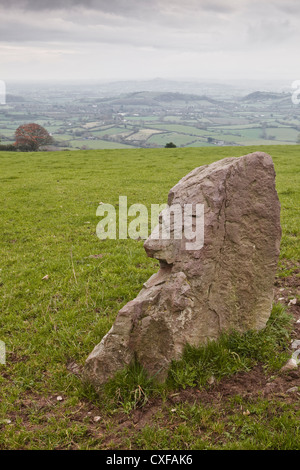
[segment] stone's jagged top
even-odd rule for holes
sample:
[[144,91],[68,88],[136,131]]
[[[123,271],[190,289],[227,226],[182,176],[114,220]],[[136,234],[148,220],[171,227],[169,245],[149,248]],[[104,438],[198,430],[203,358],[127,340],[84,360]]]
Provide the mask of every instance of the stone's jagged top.
[[[231,166],[233,162],[238,159],[235,157],[227,157],[229,158],[222,159],[207,165],[205,165],[198,167],[193,170],[188,174],[181,179],[169,192],[169,199],[173,197],[174,192],[178,191],[179,187],[183,185],[193,186],[194,184],[198,184],[202,181],[200,180],[209,177],[209,173],[217,171],[220,169],[224,170],[226,167]],[[249,161],[249,157],[255,159],[255,160],[259,159],[261,164],[266,167],[273,167],[273,162],[271,156],[263,152],[256,152],[238,158],[241,161],[245,160]],[[168,203],[172,203],[172,199]]]
[[204,204],[204,247],[198,250],[186,250],[186,241],[184,237],[180,240],[172,238],[168,240],[154,239],[151,235],[144,245],[147,255],[160,259],[161,269],[148,280],[136,298],[121,309],[112,328],[87,359],[85,370],[86,378],[95,385],[101,385],[134,359],[139,361],[150,374],[161,380],[166,378],[171,361],[180,358],[186,343],[197,346],[213,339],[217,339],[222,331],[260,329],[265,326],[270,314],[273,297],[273,285],[278,260],[281,234],[280,221],[280,206],[275,187],[275,172],[271,157],[261,151],[237,158],[228,158],[195,169],[183,178],[169,191],[168,204]]

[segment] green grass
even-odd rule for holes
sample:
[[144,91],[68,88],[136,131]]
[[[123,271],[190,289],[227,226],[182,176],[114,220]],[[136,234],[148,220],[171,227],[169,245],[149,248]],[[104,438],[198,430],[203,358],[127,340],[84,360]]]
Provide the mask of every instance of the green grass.
[[134,444],[142,449],[206,450],[299,450],[300,434],[300,413],[298,407],[294,405],[289,405],[273,400],[258,399],[255,403],[241,399],[238,395],[221,407],[217,405],[213,406],[197,404],[179,404],[169,412],[168,427],[160,414],[157,415],[154,426],[146,426],[136,436]]
[[[68,370],[68,363],[75,362],[82,366],[87,356],[110,328],[120,308],[137,295],[143,284],[158,268],[157,262],[146,257],[142,241],[127,240],[101,241],[96,237],[96,210],[100,201],[117,205],[119,195],[127,195],[129,205],[133,203],[153,204],[166,202],[169,189],[193,168],[229,156],[238,156],[258,149],[254,148],[216,148],[105,150],[26,153],[0,152],[0,258],[0,339],[7,344],[7,365],[0,365],[0,423],[9,418],[13,421],[11,425],[1,425],[0,448],[102,448],[102,440],[94,438],[85,419],[73,421],[72,414],[84,404],[106,409],[105,421],[110,431],[115,425],[109,416],[121,407],[128,413],[154,396],[164,396],[168,391],[150,383],[137,365],[131,372],[125,371],[107,388],[105,403]],[[261,147],[272,155],[277,173],[277,187],[282,207],[281,217],[283,232],[281,248],[281,263],[298,261],[300,257],[299,230],[299,146]],[[286,326],[281,323],[282,336],[276,338],[271,331],[267,332],[270,344],[265,347],[277,348],[280,353],[274,364],[270,364],[260,339],[249,335],[229,348],[239,356],[226,354],[226,365],[230,356],[228,373],[251,367],[256,361],[262,361],[271,368],[280,366],[283,357]],[[184,360],[190,372],[185,374],[183,365],[175,364],[167,387],[179,388],[189,385],[189,381],[198,386],[205,382],[206,375],[201,375],[201,354],[207,355],[210,374],[218,375],[212,359],[216,347],[228,347],[228,338],[218,346],[210,345],[205,353],[188,349]],[[170,429],[143,431],[140,437],[130,437],[130,445],[151,448],[157,441],[160,449],[166,446],[180,446],[186,433],[193,435],[193,426],[187,422],[173,434]],[[245,445],[238,438],[240,424],[235,426],[223,427],[235,441],[228,437],[224,445]],[[279,431],[273,432],[278,446],[295,445],[280,439]],[[31,404],[24,419],[21,405],[26,398]],[[208,434],[204,440],[207,446],[218,445],[211,441]],[[63,404],[55,401],[56,395],[64,396]],[[285,421],[291,410],[286,410],[282,415]],[[49,401],[40,408],[41,398]],[[237,349],[244,344],[246,353]],[[258,437],[247,444],[254,445]],[[290,272],[282,270],[283,277]],[[196,356],[199,363],[192,364]]]
[[94,129],[96,130],[91,129],[90,131],[92,136],[115,135],[120,133],[124,133],[128,132],[129,133],[133,131],[130,129],[126,129],[125,126],[121,127],[116,127],[118,126],[112,127],[114,126],[111,127],[103,130],[101,127]]
[[153,128],[158,129],[169,131],[177,133],[187,134],[191,136],[202,136],[207,134],[207,131],[202,129],[198,129],[195,127],[186,125],[174,124],[156,124],[158,125],[153,125]]
[[155,134],[150,137],[147,141],[148,143],[161,145],[163,146],[168,142],[172,142],[177,146],[186,145],[191,142],[198,138],[197,137],[189,135],[181,134],[174,132],[165,132],[167,133],[159,134]]
[[71,144],[74,149],[85,147],[92,149],[127,149],[134,148],[130,145],[114,142],[98,139],[100,140],[92,140],[86,139],[88,140],[73,139],[75,140],[69,140],[65,141],[69,144]]
[[248,371],[259,363],[263,363],[265,368],[271,371],[278,370],[282,367],[289,357],[285,350],[287,346],[292,323],[290,316],[286,314],[282,306],[279,304],[274,306],[266,328],[260,332],[250,331],[243,335],[235,332],[229,335],[223,334],[217,342],[211,342],[204,346],[197,348],[191,346],[187,346],[184,354],[182,360],[173,364],[169,374],[169,380],[172,385],[176,387],[201,387],[208,383],[209,378],[213,376],[216,380],[220,380],[225,376],[229,376],[239,371],[243,370]]
[[[180,124],[153,124],[153,127],[168,132],[165,136],[169,136],[169,140],[173,140],[176,145],[187,145],[198,137],[204,138],[198,141],[198,146],[202,146],[207,137],[213,137],[214,139],[223,140],[227,142],[234,142],[243,145],[262,145],[295,144],[299,133],[297,130],[287,127],[269,127],[265,129],[266,135],[266,139],[261,138],[262,128],[257,125],[250,124],[242,126],[229,126],[219,127],[221,126],[210,127],[206,129],[199,129],[192,126]],[[150,143],[162,144],[164,139],[164,135],[154,136],[147,140]],[[274,140],[267,138],[274,135]]]

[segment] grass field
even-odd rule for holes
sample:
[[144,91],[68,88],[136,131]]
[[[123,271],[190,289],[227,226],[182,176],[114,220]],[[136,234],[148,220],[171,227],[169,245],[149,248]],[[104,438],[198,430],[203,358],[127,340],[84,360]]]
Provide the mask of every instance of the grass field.
[[108,141],[99,139],[100,140],[85,140],[76,139],[72,140],[66,142],[70,144],[71,144],[74,149],[84,147],[92,149],[99,149],[100,146],[101,148],[102,149],[128,149],[132,148],[132,146],[125,144],[113,142]]
[[[226,338],[206,349],[188,350],[183,360],[173,366],[167,384],[161,387],[149,380],[137,366],[126,371],[109,384],[99,396],[80,380],[80,370],[90,352],[110,328],[120,308],[137,295],[143,284],[158,268],[157,262],[146,257],[142,241],[127,240],[101,241],[96,237],[96,209],[101,201],[117,206],[119,195],[127,195],[129,205],[135,203],[152,204],[166,202],[169,189],[193,168],[229,156],[239,156],[258,149],[253,147],[228,147],[214,148],[103,150],[26,153],[0,152],[0,230],[0,339],[6,343],[6,365],[0,365],[0,449],[300,449],[300,408],[299,393],[286,394],[285,389],[300,383],[300,375],[282,377],[278,371],[290,355],[289,346],[295,332],[291,314],[299,314],[298,305],[287,307],[289,300],[294,297],[299,280],[300,245],[299,241],[300,163],[300,146],[259,147],[273,156],[277,177],[277,188],[282,207],[281,218],[283,232],[278,277],[282,305],[276,303],[268,327],[262,333]],[[208,383],[213,374],[216,381],[213,385]],[[272,384],[279,384],[271,394]],[[198,367],[206,363],[205,371]]]

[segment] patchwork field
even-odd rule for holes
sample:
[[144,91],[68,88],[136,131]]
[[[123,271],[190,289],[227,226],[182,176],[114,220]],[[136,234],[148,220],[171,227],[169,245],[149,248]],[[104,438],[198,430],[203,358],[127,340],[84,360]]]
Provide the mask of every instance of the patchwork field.
[[[6,365],[0,365],[0,449],[300,449],[300,375],[299,370],[284,374],[279,370],[291,355],[291,339],[300,339],[300,325],[294,322],[300,318],[299,300],[300,252],[299,234],[300,172],[300,145],[273,146],[266,147],[239,147],[160,149],[100,150],[26,153],[0,152],[0,258],[0,340],[6,343]],[[87,356],[110,328],[120,308],[137,295],[143,284],[158,268],[157,261],[147,258],[141,240],[99,240],[96,235],[97,218],[96,209],[101,201],[117,206],[120,194],[128,197],[128,204],[141,203],[148,205],[166,202],[168,190],[193,168],[230,156],[238,156],[256,150],[268,151],[273,158],[277,175],[277,188],[282,207],[281,220],[283,233],[273,313],[265,331],[233,338],[225,338],[218,344],[187,353],[182,362],[174,364],[165,387],[155,384],[136,366],[122,373],[98,395],[80,379],[81,369]],[[242,133],[244,129],[235,129],[229,132]],[[179,131],[173,127],[168,132]]]
[[209,96],[183,93],[142,91],[130,93],[114,94],[100,98],[101,94],[97,86],[83,93],[80,89],[81,96],[72,94],[72,90],[52,90],[49,96],[49,90],[40,89],[38,102],[35,88],[29,93],[22,90],[1,107],[0,120],[0,139],[4,142],[14,142],[14,133],[18,126],[29,121],[35,122],[46,128],[52,135],[57,149],[113,149],[137,147],[146,148],[163,148],[171,140],[176,146],[183,147],[203,146],[292,145],[300,143],[300,134],[299,107],[293,103],[289,93],[256,92],[242,96],[224,96],[220,99],[216,99],[215,95]]

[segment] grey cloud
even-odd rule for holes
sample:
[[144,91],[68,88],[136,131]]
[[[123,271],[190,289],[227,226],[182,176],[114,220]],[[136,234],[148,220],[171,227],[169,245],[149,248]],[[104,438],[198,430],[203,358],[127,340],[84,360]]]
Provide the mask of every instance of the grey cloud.
[[279,10],[287,14],[292,15],[299,14],[300,10],[300,5],[299,0],[284,0],[286,1],[279,0],[275,0],[274,4]]
[[189,12],[194,12],[196,15],[202,11],[225,14],[234,14],[235,12],[242,11],[253,4],[258,13],[261,8],[269,9],[271,11],[276,8],[288,14],[294,14],[300,11],[300,5],[299,0],[260,0],[259,2],[255,0],[185,0],[183,3],[182,0],[50,0],[0,0],[0,6],[9,9],[38,12],[39,11],[53,11],[57,10],[70,12],[70,10],[80,8],[87,11],[91,10],[124,16],[143,17],[158,15],[162,13],[167,14],[176,11],[184,15]]
[[82,0],[67,0],[63,1],[59,0],[54,0],[50,1],[44,0],[0,0],[0,5],[6,8],[15,9],[19,9],[23,10],[26,9],[35,11],[44,10],[67,9],[71,6],[80,6],[78,5],[84,6],[84,5],[88,7],[92,2],[91,0],[87,0],[83,2]]
[[[60,44],[72,47],[83,47],[85,43],[96,47],[105,44],[118,45],[123,47],[127,45],[136,48],[149,47],[155,50],[192,51],[205,51],[213,50],[216,46],[217,40],[211,41],[209,36],[206,32],[196,33],[183,31],[179,36],[178,31],[166,30],[155,26],[144,35],[144,24],[136,24],[133,29],[130,24],[121,24],[87,25],[75,23],[70,23],[65,26],[63,22],[60,26],[48,20],[44,20],[33,27],[31,23],[14,23],[6,22],[0,30],[0,42],[7,44],[37,45],[48,44],[55,47]],[[219,47],[222,46],[219,39]]]
[[281,44],[281,45],[290,40],[291,36],[294,36],[296,32],[289,20],[285,19],[276,21],[267,19],[263,19],[253,24],[249,25],[248,30],[248,35],[249,41],[251,40],[253,44],[260,44],[270,45],[274,47],[275,44]]
[[149,12],[157,14],[162,11],[171,11],[175,8],[182,12],[187,11],[192,11],[197,12],[202,10],[206,11],[223,12],[231,12],[237,8],[242,3],[235,0],[187,0],[183,2],[179,0],[104,0],[23,0],[0,0],[0,5],[10,9],[17,9],[35,11],[68,10],[80,7],[86,10],[94,10],[123,15],[138,15],[142,12]]
[[[3,11],[2,15],[4,19],[0,31],[0,42],[46,42],[53,43],[54,41],[79,43],[93,42],[98,43],[127,44],[135,46],[146,46],[169,49],[191,49],[208,50],[219,44],[219,35],[216,30],[222,29],[222,21],[216,17],[212,8],[216,8],[218,1],[209,5],[208,1],[199,2],[203,7],[203,14],[193,14],[193,8],[199,3],[194,0],[188,0],[187,4],[191,10],[183,9],[181,0],[174,0],[170,3],[162,0],[156,0],[157,9],[153,9],[154,1],[129,0],[125,2],[120,0],[112,0],[111,2],[103,1],[97,2],[98,11],[87,10],[85,2],[85,10],[80,11],[76,9],[64,10],[58,15],[56,11],[49,11],[46,16],[44,10],[35,11],[31,13],[26,11],[21,15],[17,10]],[[138,3],[140,11],[129,16],[130,9]],[[84,3],[77,0],[68,0],[71,5],[78,5]],[[35,4],[36,0],[26,0],[32,9]],[[121,13],[121,8],[126,7],[126,19]],[[57,1],[51,3],[52,7],[63,2]],[[44,2],[38,2],[40,7],[48,5]],[[111,15],[112,10],[118,11],[118,15]],[[101,10],[103,4],[108,11]],[[89,5],[96,3],[90,0]],[[151,4],[151,10],[147,11]]]
[[[63,0],[0,0],[0,54],[1,70],[17,71],[21,62],[31,75],[30,61],[35,60],[36,73],[41,76],[49,73],[70,75],[69,66],[77,73],[80,63],[80,73],[92,73],[93,67],[98,67],[99,76],[127,73],[131,62],[133,71],[146,75],[146,71],[160,75],[160,70],[165,68],[168,73],[184,73],[195,70],[199,73],[223,74],[223,70],[236,70],[242,75],[248,67],[249,71],[265,67],[267,56],[274,69],[284,63],[291,70],[295,70],[295,45],[299,43],[300,15],[294,14],[300,10],[300,2],[291,0],[184,0]],[[46,69],[48,56],[51,60],[48,73]],[[53,72],[53,64],[60,63],[57,71]],[[43,63],[44,71],[40,72],[39,60]],[[106,66],[104,71],[100,68],[104,61]],[[282,45],[287,52],[282,52]]]
[[144,0],[108,0],[54,0],[48,1],[50,0],[1,0],[0,4],[6,8],[13,9],[28,10],[36,12],[38,11],[65,10],[69,11],[72,8],[76,8],[80,7],[86,10],[91,10],[91,9],[100,11],[114,13],[112,12],[123,14],[132,12],[134,10],[138,11],[141,9],[146,10],[157,7],[157,2],[152,0],[151,2]]

